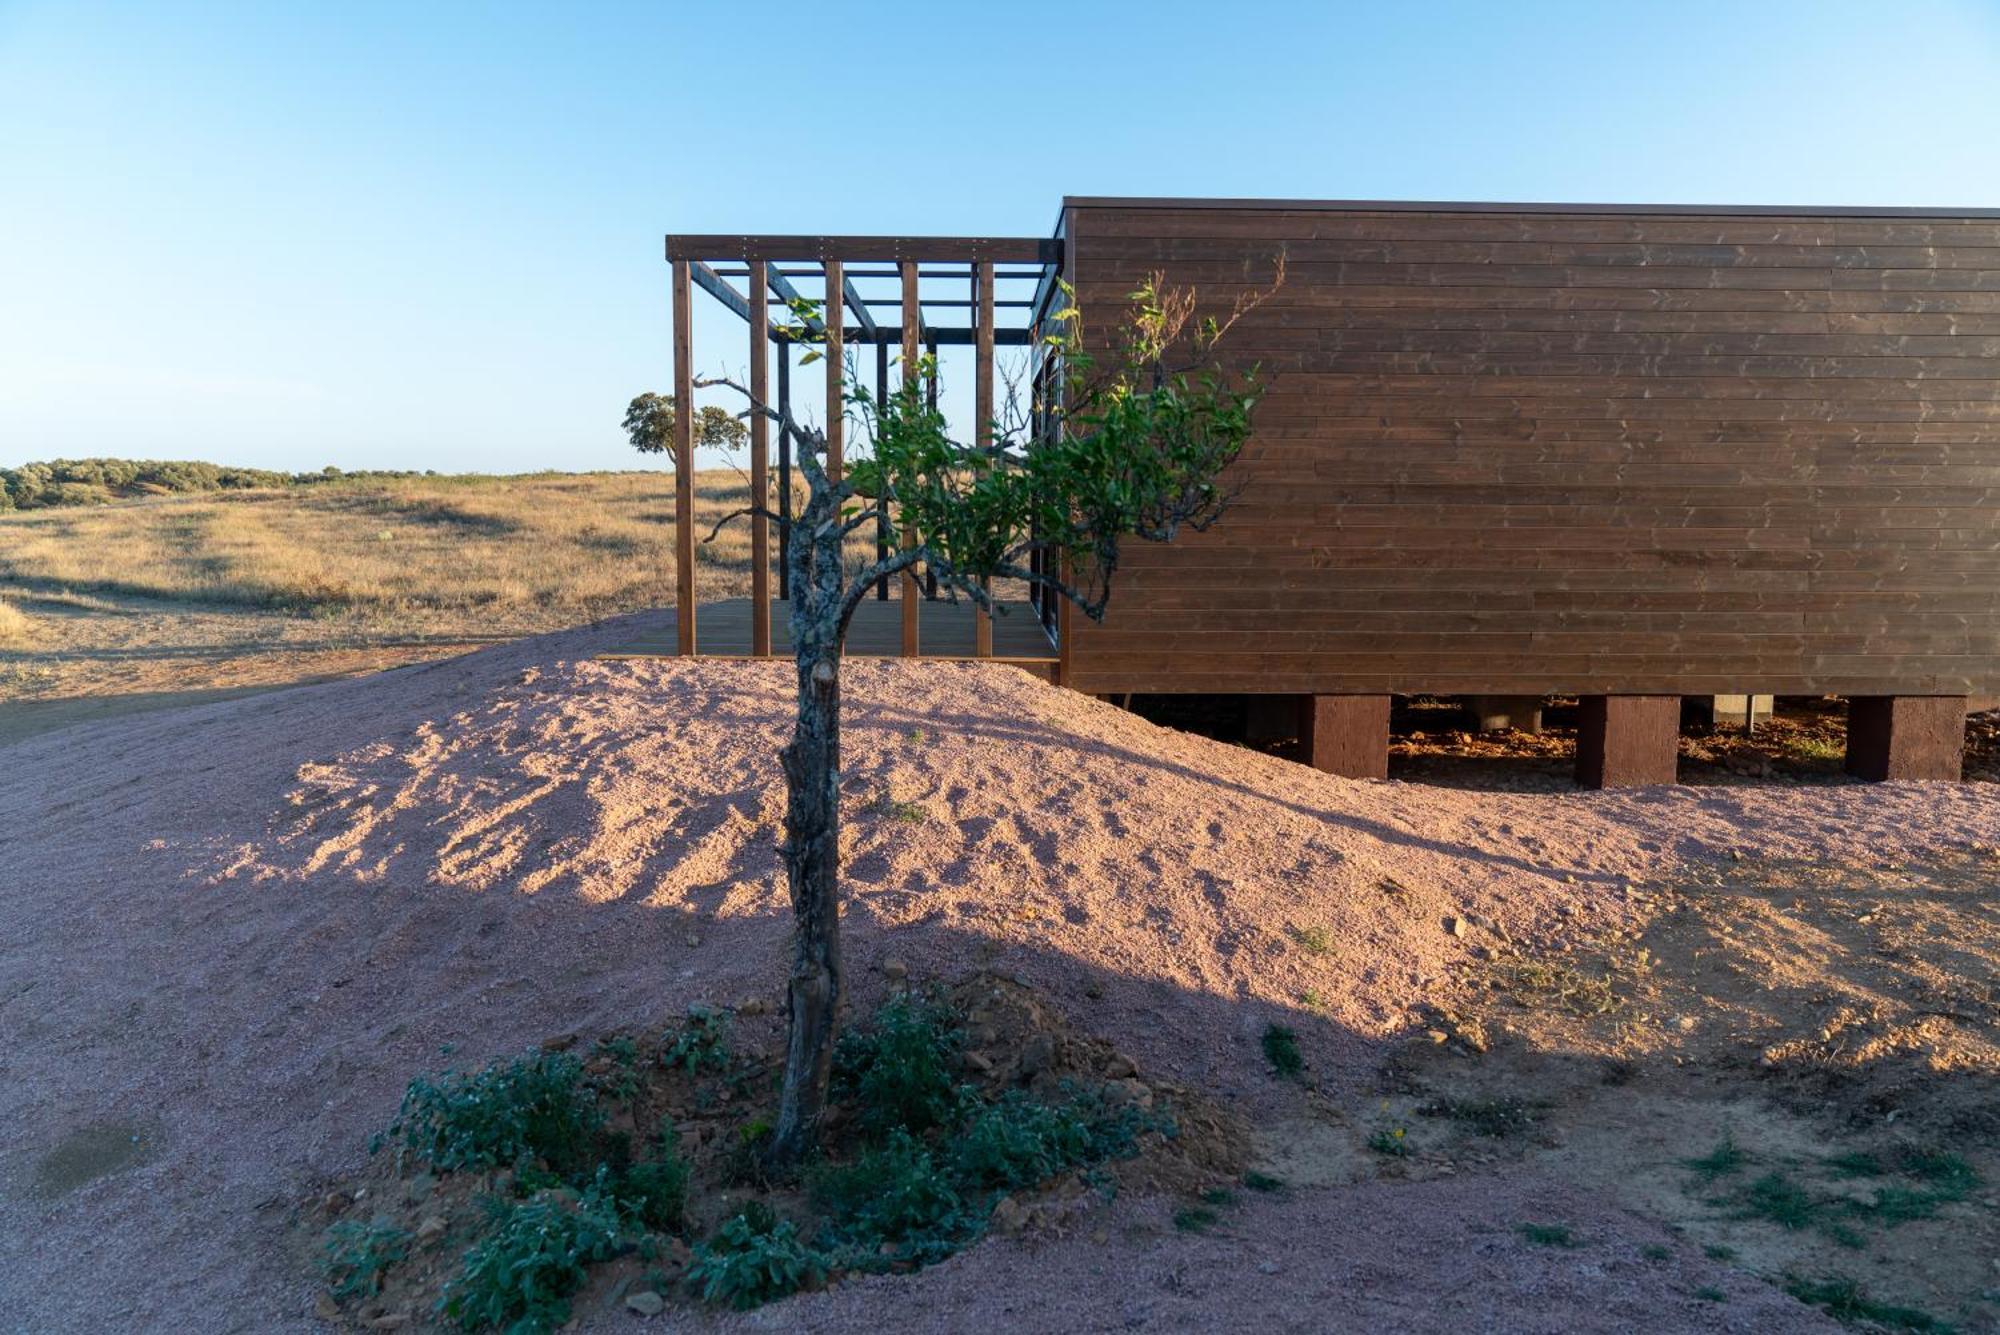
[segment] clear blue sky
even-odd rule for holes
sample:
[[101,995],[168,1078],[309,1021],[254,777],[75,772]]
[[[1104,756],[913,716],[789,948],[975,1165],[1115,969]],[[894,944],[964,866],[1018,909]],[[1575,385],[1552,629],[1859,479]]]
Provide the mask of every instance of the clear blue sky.
[[670,386],[664,231],[1044,234],[1063,194],[2000,206],[2000,3],[1844,3],[1207,3],[651,4],[105,4],[0,0],[0,464],[63,455],[194,457],[257,465],[511,470],[629,466],[617,419],[632,393]]

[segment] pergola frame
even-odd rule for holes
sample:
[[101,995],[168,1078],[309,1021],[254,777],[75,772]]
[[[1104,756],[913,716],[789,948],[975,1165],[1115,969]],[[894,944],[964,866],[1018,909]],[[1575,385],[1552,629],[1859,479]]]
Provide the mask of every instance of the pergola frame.
[[[977,444],[990,446],[995,347],[1033,347],[1056,292],[1063,242],[1048,238],[669,235],[664,246],[672,273],[675,416],[677,649],[683,657],[697,653],[693,493],[694,451],[692,293],[698,286],[748,325],[750,394],[790,422],[793,337],[787,331],[795,303],[814,299],[793,284],[796,278],[820,289],[818,313],[803,322],[823,349],[827,370],[825,470],[836,480],[841,476],[845,444],[843,377],[846,345],[875,346],[877,399],[889,396],[890,346],[898,343],[905,378],[922,353],[953,345],[973,347]],[[763,513],[752,514],[751,652],[756,657],[771,654],[770,525]],[[778,444],[779,599],[789,598],[792,432],[781,429]],[[758,512],[770,493],[770,419],[763,413],[750,414],[750,489]],[[934,578],[921,595],[914,574],[902,578],[902,654],[916,657],[920,647],[919,603],[937,592]],[[975,655],[992,656],[992,621],[983,609],[976,612]],[[855,284],[895,279],[894,295],[868,295]],[[775,396],[770,390],[769,353],[778,347]],[[942,323],[926,316],[927,310],[957,316]],[[786,313],[782,325],[769,319],[773,305]],[[878,534],[878,550],[886,550],[886,519]],[[877,598],[888,598],[886,579],[877,587]]]

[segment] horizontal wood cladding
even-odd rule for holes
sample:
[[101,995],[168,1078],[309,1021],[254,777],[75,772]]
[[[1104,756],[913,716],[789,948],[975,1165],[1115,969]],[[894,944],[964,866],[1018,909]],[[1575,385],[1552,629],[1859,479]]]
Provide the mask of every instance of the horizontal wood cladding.
[[1082,691],[1627,693],[1816,692],[1880,695],[2000,692],[2000,217],[1215,206],[1074,203],[1065,262],[1092,337],[1103,334],[1147,275],[1196,289],[1206,311],[1266,285],[1281,253],[1287,285],[1233,329],[1225,350],[1269,378],[1256,435],[1233,473],[1241,496],[1220,526],[1166,546],[1131,544],[1104,624],[1072,618],[1068,682]]

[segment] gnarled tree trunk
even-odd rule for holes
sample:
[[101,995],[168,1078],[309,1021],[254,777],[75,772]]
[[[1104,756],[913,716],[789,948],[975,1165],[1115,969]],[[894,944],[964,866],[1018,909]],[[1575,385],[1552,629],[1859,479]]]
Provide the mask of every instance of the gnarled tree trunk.
[[787,787],[785,863],[794,916],[793,958],[788,987],[790,1022],[783,1090],[768,1160],[775,1168],[795,1164],[814,1147],[828,1089],[836,1016],[842,984],[839,932],[839,676],[841,645],[841,548],[838,500],[819,468],[807,469],[813,492],[793,531],[791,624],[797,669],[797,712],[792,739],[781,752]]

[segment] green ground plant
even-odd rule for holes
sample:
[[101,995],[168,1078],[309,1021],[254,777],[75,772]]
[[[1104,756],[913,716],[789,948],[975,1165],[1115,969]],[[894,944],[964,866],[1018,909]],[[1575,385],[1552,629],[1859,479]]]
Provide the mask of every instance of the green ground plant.
[[323,1275],[329,1291],[338,1299],[370,1296],[378,1291],[387,1268],[406,1258],[411,1240],[409,1232],[385,1222],[342,1221],[329,1229],[321,1261]]
[[558,1174],[582,1169],[604,1120],[594,1092],[584,1078],[582,1063],[570,1054],[539,1052],[509,1061],[496,1062],[475,1073],[446,1072],[435,1079],[420,1077],[411,1082],[389,1135],[421,1160],[443,1170],[498,1168],[539,1161]]
[[1283,1078],[1297,1079],[1303,1076],[1304,1062],[1295,1031],[1286,1026],[1274,1022],[1266,1026],[1261,1038],[1263,1052],[1274,1073]]
[[572,1204],[549,1193],[526,1201],[489,1200],[490,1232],[467,1253],[462,1273],[447,1285],[439,1314],[470,1331],[499,1327],[521,1333],[546,1331],[569,1320],[571,1296],[586,1282],[588,1264],[616,1256],[625,1233],[624,1221],[614,1201],[593,1190]]
[[1835,1276],[1820,1279],[1792,1278],[1785,1283],[1786,1292],[1798,1300],[1821,1308],[1837,1319],[1847,1323],[1865,1322],[1879,1328],[1946,1335],[1955,1329],[1949,1323],[1918,1309],[1880,1302],[1870,1297],[1858,1282],[1849,1277]]

